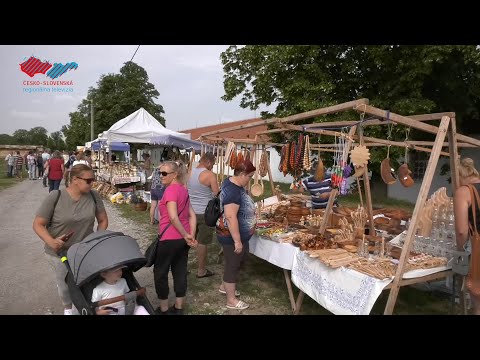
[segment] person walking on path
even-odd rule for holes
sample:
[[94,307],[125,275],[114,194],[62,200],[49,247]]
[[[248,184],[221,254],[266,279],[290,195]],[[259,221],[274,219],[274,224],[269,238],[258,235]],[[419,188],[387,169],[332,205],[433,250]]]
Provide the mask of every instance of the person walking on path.
[[[33,224],[33,230],[44,243],[46,257],[55,274],[58,292],[64,307],[64,315],[73,315],[71,296],[65,280],[67,269],[58,254],[61,250],[66,250],[72,245],[81,241],[87,236],[93,232],[95,218],[98,223],[97,230],[105,230],[108,226],[108,219],[102,199],[96,190],[92,190],[92,184],[95,179],[91,168],[83,164],[72,167],[71,172],[71,183],[68,189],[59,192],[53,191],[46,197],[37,211]],[[63,168],[63,158],[61,162]]]
[[216,175],[212,171],[216,158],[212,152],[207,152],[201,158],[198,166],[192,170],[188,183],[188,191],[191,203],[196,215],[197,224],[197,228],[195,236],[198,242],[196,249],[198,263],[197,278],[202,278],[214,275],[213,272],[207,269],[207,245],[212,243],[214,232],[214,228],[206,226],[204,217],[205,209],[208,203],[219,191],[219,187]]
[[48,162],[47,168],[48,172],[49,193],[53,190],[58,190],[65,171],[62,157],[59,151],[54,151],[53,155]]
[[16,174],[17,178],[19,178],[23,179],[23,170],[24,158],[20,155],[20,151],[17,151],[16,160]]

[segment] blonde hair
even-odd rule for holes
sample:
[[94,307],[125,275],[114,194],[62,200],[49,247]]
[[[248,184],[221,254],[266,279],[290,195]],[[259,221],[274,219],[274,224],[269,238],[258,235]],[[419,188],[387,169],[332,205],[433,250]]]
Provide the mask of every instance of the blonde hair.
[[187,167],[182,161],[178,160],[176,161],[166,161],[161,164],[162,168],[164,166],[168,166],[170,170],[176,172],[177,174],[177,181],[183,184],[185,184],[187,175]]
[[83,173],[87,171],[92,172],[94,171],[88,166],[84,164],[78,164],[74,166],[73,166],[70,171],[70,177],[76,176],[74,177],[79,177],[83,176]]
[[473,159],[469,158],[464,158],[460,160],[459,169],[459,175],[464,178],[466,178],[474,176],[479,176],[479,171],[475,168]]

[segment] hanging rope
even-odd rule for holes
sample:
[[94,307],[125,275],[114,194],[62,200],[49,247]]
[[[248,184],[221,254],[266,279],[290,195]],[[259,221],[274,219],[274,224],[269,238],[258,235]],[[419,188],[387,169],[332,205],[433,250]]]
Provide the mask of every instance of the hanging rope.
[[405,131],[405,135],[406,134],[404,142],[405,142],[405,154],[404,163],[408,163],[408,144],[410,128],[409,126]]
[[387,158],[389,158],[391,143],[390,144],[391,138],[392,128],[392,124],[390,121],[389,116],[390,112],[388,110],[387,113],[387,126],[388,132],[387,139],[389,142],[387,149]]

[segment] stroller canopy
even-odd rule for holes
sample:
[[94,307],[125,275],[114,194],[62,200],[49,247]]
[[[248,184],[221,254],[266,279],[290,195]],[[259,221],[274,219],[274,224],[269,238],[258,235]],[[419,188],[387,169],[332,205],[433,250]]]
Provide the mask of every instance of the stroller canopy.
[[93,233],[86,237],[82,242],[72,245],[67,252],[67,258],[73,274],[73,278],[76,285],[81,286],[96,276],[101,272],[121,266],[127,266],[135,272],[145,265],[146,260],[139,247],[135,239],[120,232],[114,232],[106,230],[102,230]]

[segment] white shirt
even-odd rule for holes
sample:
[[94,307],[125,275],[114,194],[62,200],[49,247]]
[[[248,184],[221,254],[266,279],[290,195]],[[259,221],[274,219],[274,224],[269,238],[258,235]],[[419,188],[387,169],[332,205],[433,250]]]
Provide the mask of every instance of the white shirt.
[[83,164],[89,166],[90,166],[88,162],[85,160],[75,160],[72,165],[72,167],[79,164]]
[[[125,279],[121,278],[116,284],[109,284],[104,281],[100,284],[93,290],[92,297],[91,301],[94,302],[106,299],[108,299],[123,295],[130,291],[130,290]],[[125,301],[121,301],[106,305],[110,307],[114,307],[119,309],[118,313],[111,312],[112,315],[125,315]],[[104,308],[105,306],[101,306],[100,308]]]

